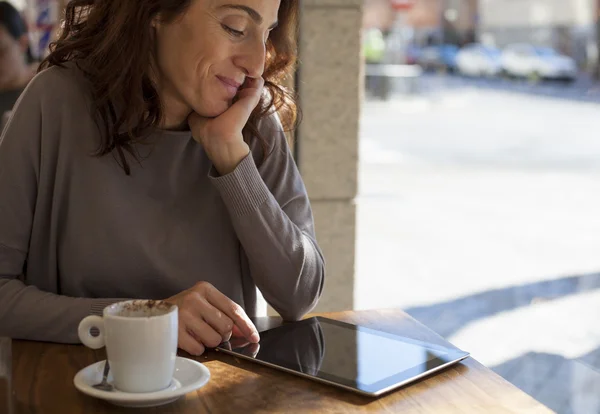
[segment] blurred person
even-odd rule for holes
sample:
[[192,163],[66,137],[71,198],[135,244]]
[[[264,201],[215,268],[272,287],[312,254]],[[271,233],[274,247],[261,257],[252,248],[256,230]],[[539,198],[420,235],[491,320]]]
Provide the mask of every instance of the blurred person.
[[179,307],[179,347],[195,356],[235,336],[257,343],[260,337],[249,317],[257,314],[257,288],[285,320],[298,320],[315,306],[324,284],[324,260],[315,238],[313,216],[306,190],[286,141],[284,130],[297,125],[295,98],[281,85],[296,65],[297,0],[147,0],[140,2],[117,0],[71,0],[67,5],[63,32],[17,104],[0,141],[0,336],[31,340],[78,343],[78,323],[89,314],[100,315],[105,306],[126,299],[165,299]]
[[367,64],[379,64],[383,62],[385,55],[386,48],[386,44],[384,36],[380,29],[370,29],[366,31],[364,38],[364,51],[365,59]]
[[25,87],[34,75],[34,71],[30,66],[28,62],[28,56],[29,44],[27,30],[25,22],[18,10],[7,1],[0,1],[0,115],[4,115],[4,113],[10,111]]
[[366,89],[371,95],[383,98],[387,95],[388,82],[385,76],[382,76],[376,65],[380,65],[384,62],[386,50],[386,43],[385,38],[381,30],[376,28],[373,28],[366,31],[363,38],[363,51],[367,68],[365,78],[365,85]]

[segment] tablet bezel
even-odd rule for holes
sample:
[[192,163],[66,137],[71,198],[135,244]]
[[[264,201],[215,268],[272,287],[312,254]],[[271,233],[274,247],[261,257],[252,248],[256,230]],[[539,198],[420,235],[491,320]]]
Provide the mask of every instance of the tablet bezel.
[[444,352],[443,359],[437,356],[426,363],[433,366],[423,372],[421,363],[371,384],[366,384],[333,375],[319,370],[316,376],[292,369],[284,366],[287,361],[268,362],[246,354],[236,349],[228,349],[225,344],[221,344],[216,350],[264,365],[307,378],[339,387],[368,396],[378,396],[444,369],[469,357],[469,353],[463,351],[456,348],[450,348],[366,327],[318,316],[300,321],[286,324],[264,331],[261,335],[277,330],[282,331],[295,328],[298,324],[307,323],[316,318],[320,324],[330,324],[354,331],[358,331],[415,345],[440,353]]

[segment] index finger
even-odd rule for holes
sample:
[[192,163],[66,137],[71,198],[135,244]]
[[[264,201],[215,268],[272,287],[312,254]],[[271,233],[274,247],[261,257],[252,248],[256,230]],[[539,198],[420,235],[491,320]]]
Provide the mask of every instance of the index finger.
[[206,295],[206,299],[210,304],[218,309],[228,316],[239,329],[246,339],[254,343],[259,343],[260,337],[256,328],[247,315],[241,306],[233,301],[213,286],[212,285],[207,288]]
[[241,128],[245,126],[251,114],[260,101],[264,86],[264,79],[260,78],[247,78],[246,82],[242,89],[240,89],[237,95],[237,99],[229,109],[220,116],[223,117],[228,118],[228,122]]

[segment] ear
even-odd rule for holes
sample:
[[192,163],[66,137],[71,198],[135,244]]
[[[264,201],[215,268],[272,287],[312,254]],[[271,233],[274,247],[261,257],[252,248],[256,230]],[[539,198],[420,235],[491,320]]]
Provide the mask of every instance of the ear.
[[160,28],[161,24],[161,17],[159,14],[152,19],[151,26],[153,29],[157,29]]

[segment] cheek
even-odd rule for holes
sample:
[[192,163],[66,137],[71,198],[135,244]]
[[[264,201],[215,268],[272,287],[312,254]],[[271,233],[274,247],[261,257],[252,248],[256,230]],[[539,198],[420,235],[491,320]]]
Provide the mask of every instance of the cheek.
[[176,81],[185,81],[189,82],[190,70],[193,64],[195,54],[194,52],[190,34],[186,27],[171,24],[158,32],[157,39],[158,63],[164,76],[168,77],[171,83],[179,83]]
[[157,63],[162,75],[169,78],[171,77],[171,72],[178,66],[173,64],[173,60],[178,56],[177,50],[172,49],[176,47],[176,43],[172,41],[171,37],[165,34],[158,37],[156,51],[157,49]]
[[188,48],[182,52],[183,57],[181,63],[186,72],[185,81],[192,83],[185,86],[192,87],[198,93],[204,94],[205,90],[208,93],[219,85],[215,75],[232,73],[226,69],[226,62],[217,49],[208,44],[198,42],[194,44],[190,44]]
[[207,29],[202,30],[196,27],[192,30],[187,24],[179,27],[173,27],[168,31],[163,32],[157,40],[159,65],[163,76],[180,99],[200,114],[204,116],[216,116],[227,110],[231,103],[224,99],[224,93],[215,75],[222,75],[235,76],[237,73],[233,63],[231,46],[226,39],[220,40],[222,36]]

